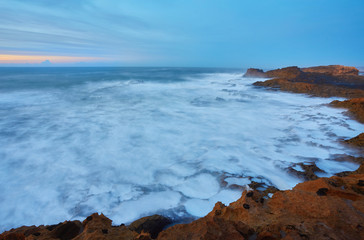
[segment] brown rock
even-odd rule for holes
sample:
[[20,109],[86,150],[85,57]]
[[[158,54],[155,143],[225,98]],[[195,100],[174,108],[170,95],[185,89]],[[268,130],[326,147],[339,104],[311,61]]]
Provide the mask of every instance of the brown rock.
[[[213,211],[203,218],[188,224],[176,225],[160,233],[158,239],[229,239],[312,239],[364,239],[364,185],[364,173],[342,177],[323,178],[298,184],[295,188],[289,191],[280,191],[275,193],[272,198],[262,202],[257,200],[262,196],[260,192],[244,192],[241,198],[228,206],[217,203]],[[360,167],[364,170],[364,164]]]
[[172,223],[172,221],[168,218],[164,217],[160,215],[154,215],[152,216],[144,217],[135,221],[129,225],[129,229],[136,232],[140,233],[145,232],[145,233],[149,233],[152,238],[156,238],[161,231],[168,225]]
[[[317,177],[316,173],[322,173],[324,172],[322,169],[318,168],[316,164],[313,162],[309,162],[311,163],[300,163],[294,164],[293,167],[288,167],[288,171],[291,173],[304,180],[314,180],[318,179],[318,175]],[[300,166],[301,167],[303,171],[298,171],[292,168],[296,166]]]
[[357,75],[359,74],[359,70],[358,69],[354,67],[350,67],[339,65],[330,65],[328,66],[322,66],[305,68],[300,69],[304,72],[317,73],[318,73],[334,75]]
[[331,106],[341,108],[347,108],[349,112],[349,114],[359,121],[359,122],[364,123],[364,97],[360,97],[362,98],[354,98],[349,100],[341,101],[336,100],[330,103]]
[[83,232],[75,238],[75,240],[108,239],[117,239],[128,240],[137,239],[138,234],[130,230],[125,226],[114,227],[110,224],[113,222],[102,214],[95,213],[85,219],[82,224],[84,228]]
[[291,67],[287,67],[285,68],[268,71],[266,73],[267,76],[273,78],[293,79],[297,78],[303,75],[303,73],[300,68],[299,68],[295,66]]
[[64,240],[72,239],[73,238],[77,236],[81,231],[82,226],[81,222],[77,221],[66,221],[58,226],[53,230],[52,231],[51,236],[52,234],[53,238]]
[[268,77],[273,78],[264,82],[257,82],[253,84],[256,86],[261,86],[287,91],[298,93],[304,93],[316,96],[325,97],[340,96],[338,97],[353,98],[364,97],[364,76],[359,76],[356,68],[334,65],[332,66],[324,66],[301,69],[297,67],[290,67],[268,71],[264,74]]
[[364,90],[360,89],[347,88],[334,85],[321,84],[317,84],[302,82],[295,82],[284,79],[278,78],[273,79],[262,82],[260,81],[254,83],[253,85],[258,86],[267,87],[273,89],[297,93],[303,93],[308,94],[313,96],[326,97],[331,97],[335,96],[347,98],[356,98],[364,96]]
[[251,68],[250,67],[244,75],[244,77],[260,78],[266,78],[267,76],[264,72],[264,71],[260,69]]
[[357,136],[348,140],[345,140],[345,142],[353,146],[358,147],[362,149],[364,148],[364,133],[362,133]]

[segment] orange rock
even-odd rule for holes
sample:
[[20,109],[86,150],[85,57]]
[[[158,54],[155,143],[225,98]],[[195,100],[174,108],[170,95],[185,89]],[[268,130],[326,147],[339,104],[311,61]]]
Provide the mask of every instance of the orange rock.
[[357,75],[359,74],[359,70],[357,68],[353,67],[344,66],[340,65],[330,65],[328,66],[322,66],[305,68],[300,69],[304,72],[317,73],[336,75]]
[[364,97],[360,97],[362,98],[354,98],[349,100],[341,101],[336,100],[330,103],[331,106],[336,107],[343,108],[347,108],[350,114],[351,115],[360,122],[363,123],[364,123]]
[[218,203],[212,211],[207,216],[189,224],[176,225],[160,233],[158,239],[249,239],[315,239],[364,239],[364,174],[339,177],[323,178],[298,184],[293,190],[276,192],[271,199],[261,201],[261,193],[256,191],[252,192],[244,192],[241,198],[228,206]]

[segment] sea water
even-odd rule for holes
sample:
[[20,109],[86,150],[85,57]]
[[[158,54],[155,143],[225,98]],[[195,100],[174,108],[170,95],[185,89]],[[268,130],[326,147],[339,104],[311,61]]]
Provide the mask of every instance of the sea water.
[[238,199],[242,191],[252,181],[273,185],[280,189],[290,189],[301,180],[287,172],[288,167],[300,162],[314,162],[330,176],[337,172],[356,169],[357,165],[352,163],[333,161],[335,154],[355,154],[340,144],[340,140],[352,137],[360,133],[364,126],[344,116],[343,109],[334,109],[326,105],[334,99],[313,97],[258,88],[251,84],[259,79],[242,78],[242,69],[164,68],[0,68],[0,232],[23,225],[53,224],[67,220],[82,219],[95,212],[103,213],[113,220],[113,224],[129,223],[138,218],[156,213],[171,217],[176,221],[200,217],[210,212],[217,200],[227,204]]

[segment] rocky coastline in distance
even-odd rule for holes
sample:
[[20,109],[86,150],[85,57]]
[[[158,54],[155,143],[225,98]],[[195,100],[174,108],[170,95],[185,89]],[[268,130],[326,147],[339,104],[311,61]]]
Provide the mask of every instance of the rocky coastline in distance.
[[[142,218],[129,225],[113,226],[111,220],[101,214],[94,213],[83,221],[66,221],[57,225],[21,227],[0,234],[0,240],[43,239],[74,239],[78,240],[95,239],[195,239],[288,239],[364,239],[364,133],[342,142],[349,147],[358,149],[360,156],[338,156],[337,161],[353,161],[361,164],[358,170],[351,172],[341,172],[330,178],[318,178],[315,172],[321,171],[314,164],[301,166],[305,172],[298,172],[292,168],[287,170],[308,181],[296,185],[292,190],[280,191],[272,187],[263,192],[256,190],[254,184],[249,186],[255,190],[243,192],[241,198],[227,206],[219,202],[215,206],[213,210],[206,216],[188,224],[179,224],[171,226],[171,220],[162,216],[156,215]],[[269,90],[277,90],[308,94],[313,96],[328,97],[343,97],[349,99],[344,101],[334,101],[329,104],[333,107],[346,108],[349,115],[364,124],[364,76],[360,76],[357,68],[335,65],[306,68],[290,67],[265,72],[259,69],[248,69],[244,76],[257,78],[269,78],[268,80],[255,82],[255,87],[263,87]],[[274,193],[270,198],[266,197],[268,193]]]

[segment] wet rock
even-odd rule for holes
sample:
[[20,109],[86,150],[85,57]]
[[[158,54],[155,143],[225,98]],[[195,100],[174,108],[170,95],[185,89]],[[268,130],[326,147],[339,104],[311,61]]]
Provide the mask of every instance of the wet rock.
[[284,91],[296,93],[303,93],[319,97],[334,97],[355,98],[359,98],[364,96],[364,89],[355,89],[354,86],[350,88],[338,85],[322,84],[317,84],[305,82],[299,82],[291,81],[286,79],[278,78],[273,79],[264,81],[265,82],[259,81],[252,84],[255,86],[264,87],[275,90],[279,90]]
[[321,188],[315,193],[319,196],[326,196],[328,191],[328,188]]
[[[334,107],[343,108],[344,108],[348,109],[349,115],[353,116],[355,119],[362,123],[364,123],[364,94],[363,97],[359,98],[354,98],[349,100],[341,101],[336,100],[331,102],[330,105]],[[363,146],[363,136],[361,139],[361,146]]]
[[246,195],[246,197],[252,197],[254,193],[255,192],[250,191],[252,192],[248,192]]
[[152,216],[144,217],[135,221],[129,225],[129,229],[136,232],[141,233],[141,232],[150,233],[150,234],[152,238],[156,238],[158,235],[163,229],[163,228],[172,223],[171,219],[165,217],[160,215],[154,215]]
[[[240,239],[328,239],[341,240],[364,239],[363,223],[364,219],[364,163],[354,174],[342,177],[321,178],[299,184],[291,190],[285,191],[278,191],[270,198],[264,200],[264,193],[260,191],[243,191],[241,198],[227,206],[220,202],[216,203],[214,209],[206,216],[188,224],[178,224],[158,233],[157,239],[164,240],[227,239],[231,240]],[[111,220],[103,215],[95,213],[81,223],[77,221],[67,222],[52,226],[22,227],[5,232],[0,235],[0,240],[51,239],[66,239],[66,235],[71,232],[75,235],[76,231],[68,231],[81,228],[81,233],[74,237],[75,240],[86,240],[97,239],[148,240],[152,239],[152,232],[148,228],[154,229],[154,217],[144,218],[133,223],[134,230],[138,229],[139,233],[125,226],[111,226]],[[152,224],[144,224],[150,220]]]
[[261,78],[266,78],[267,76],[264,72],[263,70],[254,68],[249,68],[246,73],[245,73],[243,77]]
[[[204,217],[189,224],[178,224],[159,233],[158,239],[162,240],[187,239],[266,239],[334,239],[339,240],[364,239],[364,232],[361,227],[364,220],[364,195],[357,192],[358,188],[363,189],[357,183],[364,178],[364,173],[342,177],[321,178],[299,184],[290,191],[277,191],[271,199],[266,199],[263,204],[255,201],[263,194],[255,190],[252,195],[245,191],[240,199],[226,207],[220,203],[215,205],[214,210]],[[249,211],[245,210],[248,204]]]
[[[318,179],[318,175],[317,177],[316,173],[324,173],[324,171],[317,167],[317,165],[313,162],[307,163],[307,162],[305,163],[298,163],[293,165],[293,167],[289,167],[288,170],[291,173],[305,180],[314,180]],[[299,171],[293,168],[297,166],[298,166],[304,171]]]
[[51,236],[58,239],[65,240],[71,239],[75,237],[80,233],[82,226],[81,222],[77,221],[67,221],[62,224],[58,225],[54,230],[52,230]]
[[129,230],[126,226],[122,226],[114,227],[112,225],[112,221],[102,214],[95,213],[85,219],[82,223],[83,229],[82,233],[73,239],[75,240],[79,240],[102,239],[110,239],[135,240],[138,235],[138,233]]
[[24,234],[20,233],[11,233],[6,235],[2,237],[1,236],[0,234],[0,240],[25,240],[25,238]]
[[357,184],[359,186],[364,186],[364,180],[359,180]]

